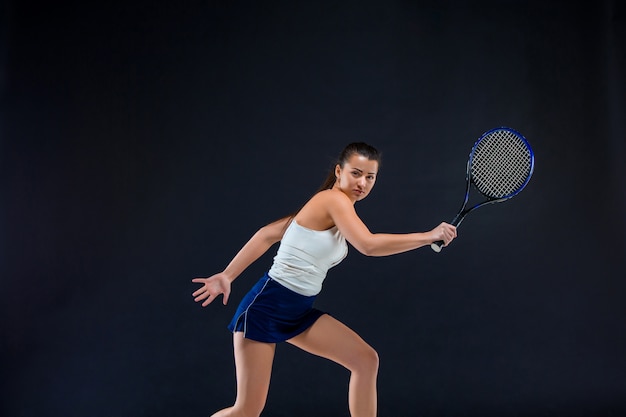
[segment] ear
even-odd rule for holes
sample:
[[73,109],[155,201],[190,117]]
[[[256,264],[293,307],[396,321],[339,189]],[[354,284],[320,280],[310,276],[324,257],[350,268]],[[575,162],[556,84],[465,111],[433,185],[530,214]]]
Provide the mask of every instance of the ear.
[[341,167],[338,163],[335,168],[335,176],[338,177],[340,176],[341,172]]

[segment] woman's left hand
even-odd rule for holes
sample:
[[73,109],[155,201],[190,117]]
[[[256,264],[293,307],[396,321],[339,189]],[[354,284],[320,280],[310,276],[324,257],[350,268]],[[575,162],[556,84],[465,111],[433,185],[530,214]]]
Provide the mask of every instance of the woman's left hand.
[[196,278],[192,279],[192,282],[204,284],[203,286],[192,294],[194,301],[198,302],[205,300],[202,304],[203,308],[211,303],[218,295],[223,294],[223,305],[227,304],[231,289],[231,282],[226,275],[222,272],[207,278]]

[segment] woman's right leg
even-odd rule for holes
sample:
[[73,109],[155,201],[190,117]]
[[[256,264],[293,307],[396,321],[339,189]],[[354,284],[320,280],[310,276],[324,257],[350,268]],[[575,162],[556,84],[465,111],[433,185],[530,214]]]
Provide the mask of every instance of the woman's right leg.
[[276,344],[259,342],[244,338],[242,332],[235,332],[233,338],[237,384],[237,394],[235,404],[212,415],[212,417],[259,417],[265,405],[269,387]]
[[307,330],[287,342],[308,352],[331,360],[342,365],[351,372],[349,387],[349,406],[352,417],[375,417],[377,413],[377,391],[376,384],[378,372],[379,360],[377,352],[356,333],[348,327],[328,314],[324,314]]

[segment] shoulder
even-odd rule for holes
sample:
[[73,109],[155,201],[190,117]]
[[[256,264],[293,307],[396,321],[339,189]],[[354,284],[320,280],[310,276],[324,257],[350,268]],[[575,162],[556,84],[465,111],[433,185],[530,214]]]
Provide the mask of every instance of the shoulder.
[[343,192],[336,190],[324,190],[315,194],[302,208],[296,216],[296,220],[300,225],[317,230],[323,230],[331,227],[335,225],[334,218],[336,213],[349,210],[353,207],[348,197]]
[[312,201],[312,206],[326,213],[331,219],[335,219],[336,215],[354,213],[354,204],[346,194],[339,190],[333,189],[321,191],[313,197],[317,201]]
[[331,212],[337,209],[342,210],[353,206],[352,202],[346,194],[338,190],[329,189],[321,191],[314,195],[309,201],[307,205],[322,209],[327,212]]
[[335,202],[340,204],[344,204],[346,203],[351,204],[350,200],[346,194],[338,190],[332,189],[327,189],[329,190],[324,190],[317,193],[313,198],[327,203],[331,203]]

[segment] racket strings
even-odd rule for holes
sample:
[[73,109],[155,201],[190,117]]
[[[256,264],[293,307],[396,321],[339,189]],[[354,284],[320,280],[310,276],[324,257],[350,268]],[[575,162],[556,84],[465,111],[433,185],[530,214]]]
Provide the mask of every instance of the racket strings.
[[531,172],[532,159],[531,152],[525,141],[513,133],[507,130],[497,130],[484,138],[475,146],[471,163],[471,173],[474,184],[481,193],[493,198],[503,198],[517,192],[526,182]]

